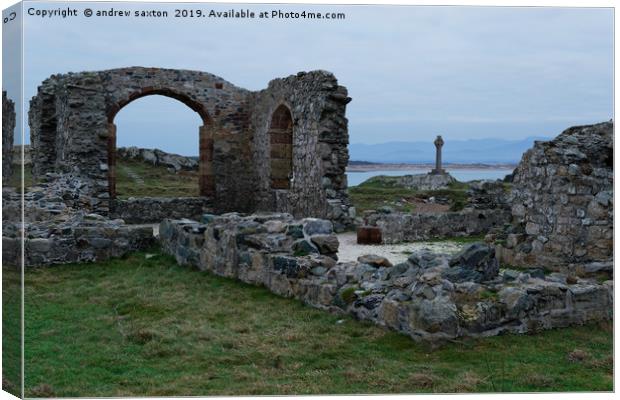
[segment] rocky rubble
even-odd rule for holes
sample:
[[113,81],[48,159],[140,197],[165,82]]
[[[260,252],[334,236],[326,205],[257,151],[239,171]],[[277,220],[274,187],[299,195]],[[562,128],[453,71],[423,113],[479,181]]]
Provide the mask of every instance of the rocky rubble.
[[111,203],[111,207],[110,218],[117,219],[123,219],[126,223],[133,224],[158,223],[167,218],[200,218],[200,216],[212,210],[212,199],[205,197],[184,197],[180,198],[162,197],[155,197],[133,198],[126,199],[114,199]]
[[[166,220],[160,224],[160,238],[163,249],[175,257],[180,264],[193,266],[248,283],[264,286],[283,297],[293,297],[315,307],[338,313],[349,313],[362,320],[368,320],[401,332],[417,340],[438,341],[467,336],[487,336],[510,332],[523,333],[611,318],[613,283],[579,278],[573,279],[559,273],[548,275],[510,270],[500,270],[491,248],[483,244],[474,244],[453,257],[426,251],[415,252],[405,262],[393,265],[383,257],[370,255],[360,257],[357,262],[337,262],[337,246],[331,222],[314,219],[295,220],[288,214],[257,215],[245,216],[234,213],[220,216],[206,215],[201,222],[189,220]],[[333,244],[325,248],[315,245],[318,237]]]
[[493,279],[499,274],[499,263],[495,256],[495,250],[490,246],[480,243],[476,243],[468,247],[456,255],[450,260],[449,264],[451,268],[443,275],[449,280],[456,283],[469,281],[480,283],[484,281],[488,281]]
[[163,166],[174,172],[178,172],[182,170],[189,171],[198,171],[198,161],[197,157],[187,157],[162,151],[158,149],[149,149],[134,147],[126,147],[117,148],[117,157],[125,159],[142,161],[157,166]]
[[[21,195],[12,188],[3,188],[3,217],[2,232],[4,265],[20,266],[22,261],[24,266],[38,266],[76,262],[97,261],[120,256],[130,252],[147,248],[155,244],[152,227],[128,225],[121,219],[110,219],[91,212],[93,198],[88,195],[88,187],[92,182],[70,175],[51,175],[50,182],[37,185],[24,194],[23,203],[24,221],[21,220],[22,212]],[[24,259],[21,259],[22,231],[24,240]]]

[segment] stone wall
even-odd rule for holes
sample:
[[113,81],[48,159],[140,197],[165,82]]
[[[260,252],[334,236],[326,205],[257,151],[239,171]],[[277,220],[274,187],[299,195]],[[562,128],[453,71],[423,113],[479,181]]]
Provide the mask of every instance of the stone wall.
[[478,209],[501,209],[510,210],[511,206],[511,198],[510,193],[512,184],[498,180],[481,180],[477,181],[468,182],[467,199],[467,207]]
[[501,227],[510,220],[510,211],[503,209],[477,209],[467,208],[457,212],[433,213],[424,213],[376,212],[369,214],[364,217],[366,225],[380,227],[382,234],[382,240],[384,244],[389,244],[433,239],[462,237],[487,234],[492,228]]
[[[30,237],[25,239],[23,265],[27,267],[70,263],[77,262],[89,262],[100,261],[115,257],[119,257],[132,252],[149,248],[155,244],[152,227],[144,226],[127,226],[120,221],[90,220],[87,214],[81,222],[75,219],[50,231],[49,236],[45,237]],[[3,261],[10,265],[20,265],[19,255],[21,251],[20,238],[3,236],[2,240],[3,254]]]
[[15,105],[13,101],[7,98],[7,92],[2,90],[2,178],[4,183],[12,174],[12,151],[14,143],[14,133],[16,122]]
[[594,125],[571,127],[549,142],[538,142],[525,153],[514,174],[512,194],[512,213],[513,225],[507,236],[505,246],[500,250],[504,262],[514,265],[537,265],[556,270],[576,272],[585,265],[613,260],[613,121]]
[[331,221],[312,219],[297,220],[286,214],[241,216],[234,213],[220,216],[205,215],[202,223],[189,220],[166,220],[160,224],[160,238],[163,249],[180,263],[255,285],[261,285],[279,295],[298,299],[311,306],[338,313],[349,313],[362,320],[367,320],[403,333],[416,340],[439,341],[468,336],[489,336],[508,332],[523,333],[612,318],[613,280],[600,284],[595,280],[577,279],[568,283],[566,275],[556,273],[549,276],[500,270],[492,248],[481,244],[473,245],[453,257],[423,251],[412,254],[406,262],[394,266],[384,258],[370,255],[360,257],[357,262],[337,263],[338,239],[333,235]]
[[165,198],[160,198],[148,197],[146,198],[132,198],[125,200],[116,199],[112,201],[110,217],[123,219],[127,223],[131,224],[158,223],[167,218],[175,219],[188,218],[198,219],[204,214],[212,211],[212,202],[209,198],[201,197]]
[[[216,212],[239,211],[286,211],[298,216],[328,217],[337,220],[343,226],[351,223],[345,171],[348,158],[348,138],[345,108],[350,99],[345,88],[339,85],[331,73],[320,71],[299,74],[270,82],[266,90],[251,92],[235,86],[219,77],[204,72],[151,68],[133,67],[103,71],[53,75],[42,83],[30,104],[29,119],[31,131],[33,174],[36,178],[51,172],[80,176],[92,180],[92,197],[98,199],[96,212],[106,216],[110,211],[110,196],[114,197],[116,128],[113,123],[116,113],[131,101],[147,95],[164,95],[181,101],[200,115],[203,125],[195,128],[199,141],[201,183],[211,198]],[[270,188],[270,159],[273,155],[269,145],[269,126],[276,108],[283,105],[290,111],[293,121],[293,177],[289,190]]]
[[[153,234],[153,228],[149,226],[126,225],[122,220],[110,220],[100,215],[90,214],[86,211],[79,211],[67,206],[61,197],[45,196],[45,186],[40,186],[35,190],[24,194],[24,252],[23,265],[27,267],[79,262],[99,261],[114,257],[118,257],[131,252],[148,248],[156,243]],[[3,260],[6,265],[21,266],[21,201],[20,194],[13,190],[3,190],[3,213],[2,236]]]
[[[345,116],[346,104],[351,100],[345,87],[339,86],[337,80],[331,73],[323,71],[313,71],[270,81],[268,88],[255,94],[255,107],[252,114],[252,125],[255,133],[252,151],[254,168],[259,184],[257,193],[258,203],[257,209],[265,211],[274,210],[291,213],[297,216],[308,216],[325,217],[338,222],[339,227],[352,224],[354,216],[346,191],[347,185],[345,170],[348,162],[348,122]],[[270,168],[269,163],[270,156],[269,133],[272,113],[281,105],[288,107],[293,118],[293,177],[289,191],[271,189],[269,183]]]

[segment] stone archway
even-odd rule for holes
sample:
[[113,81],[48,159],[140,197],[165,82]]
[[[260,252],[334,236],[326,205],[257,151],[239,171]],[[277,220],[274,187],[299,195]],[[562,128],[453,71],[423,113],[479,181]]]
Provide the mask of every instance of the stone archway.
[[[208,72],[146,67],[128,67],[116,69],[52,75],[41,83],[30,103],[29,115],[33,177],[41,177],[47,173],[64,174],[81,181],[80,204],[97,213],[117,216],[119,211],[129,210],[128,201],[114,198],[116,191],[116,129],[114,117],[125,105],[143,96],[163,95],[180,101],[199,114],[203,121],[199,129],[200,179],[200,195],[196,198],[178,198],[166,205],[152,206],[153,198],[127,214],[174,218],[201,214],[198,206],[211,209],[215,213],[266,211],[288,212],[296,216],[326,217],[349,225],[350,219],[345,169],[348,159],[346,105],[351,99],[332,74],[324,71],[301,72],[291,76],[272,80],[264,90],[248,91]],[[188,212],[186,206],[191,203],[197,205],[194,212]]]
[[200,103],[193,100],[188,96],[168,88],[163,88],[157,89],[150,87],[146,87],[137,92],[132,93],[126,98],[111,106],[108,115],[108,133],[107,146],[108,168],[108,182],[109,194],[112,199],[116,198],[116,182],[117,178],[116,171],[117,128],[114,122],[114,118],[122,108],[134,101],[145,96],[159,95],[175,99],[188,106],[189,108],[198,113],[202,120],[202,124],[199,128],[198,132],[199,164],[199,192],[201,196],[212,197],[215,193],[215,181],[213,171],[213,123],[208,113]]

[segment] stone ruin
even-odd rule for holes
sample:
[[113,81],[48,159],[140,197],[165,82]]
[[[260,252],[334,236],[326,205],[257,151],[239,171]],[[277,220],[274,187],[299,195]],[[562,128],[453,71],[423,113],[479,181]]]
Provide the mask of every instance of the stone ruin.
[[14,136],[14,132],[16,124],[16,120],[15,105],[13,101],[7,98],[7,92],[2,90],[2,178],[4,183],[12,174],[12,167]]
[[498,247],[499,256],[506,264],[526,266],[543,266],[548,269],[573,273],[595,272],[600,270],[613,271],[613,121],[593,125],[572,127],[566,130],[554,139],[546,142],[537,142],[534,147],[526,152],[515,171],[510,200],[512,213],[511,225],[496,235],[504,241]]
[[[336,220],[343,228],[351,223],[345,169],[348,162],[346,104],[351,100],[332,74],[324,71],[302,72],[286,78],[272,80],[266,89],[254,92],[237,87],[221,78],[206,72],[151,68],[134,67],[111,70],[54,75],[44,81],[30,103],[29,120],[31,132],[33,176],[40,179],[49,173],[70,175],[90,180],[88,209],[94,213],[114,217],[115,211],[125,207],[124,201],[116,199],[116,136],[115,115],[129,102],[148,95],[162,95],[182,101],[202,118],[202,125],[196,128],[196,149],[199,154],[200,192],[205,208],[218,213],[230,211],[252,212],[257,211],[288,212],[296,216],[315,216]],[[150,222],[159,222],[164,215],[154,215]]]
[[[613,290],[613,122],[569,129],[550,142],[539,142],[522,157],[509,191],[503,181],[470,184],[469,203],[460,211],[432,214],[398,213],[383,209],[357,218],[347,196],[346,167],[348,161],[347,92],[329,72],[314,71],[271,81],[267,89],[253,92],[238,88],[218,77],[201,72],[136,67],[105,71],[55,75],[44,81],[30,105],[32,173],[38,182],[24,193],[25,221],[20,221],[20,194],[4,187],[3,260],[7,265],[43,265],[101,260],[152,246],[157,240],[147,222],[159,222],[159,242],[164,250],[180,263],[269,288],[273,292],[332,312],[348,313],[407,334],[417,340],[448,340],[466,336],[486,336],[509,332],[523,333],[612,318]],[[121,200],[116,197],[116,156],[136,158],[177,171],[196,167],[195,162],[154,150],[132,148],[117,150],[114,116],[126,104],[146,95],[164,95],[181,101],[202,116],[197,138],[200,197],[188,198],[141,198]],[[335,233],[355,225],[368,225],[380,232],[379,240],[386,243],[486,234],[486,243],[472,244],[453,256],[422,251],[413,253],[406,262],[394,265],[381,256],[366,255],[353,262],[338,262],[339,241]],[[437,178],[450,185],[452,177],[442,172],[439,145],[436,172],[421,181],[402,178],[413,187],[435,187]],[[3,143],[12,143],[14,115],[9,101],[3,95],[3,110],[9,121],[3,120]],[[23,260],[20,253],[22,232],[25,238]]]
[[[328,218],[341,230],[352,224],[355,213],[348,200],[345,169],[348,162],[346,104],[351,100],[332,74],[324,71],[303,72],[281,79],[272,80],[266,89],[254,92],[239,88],[219,77],[205,72],[135,67],[111,70],[53,75],[44,81],[30,102],[29,119],[31,141],[30,154],[35,183],[24,195],[25,225],[21,226],[19,194],[9,188],[3,189],[5,208],[3,228],[4,259],[7,264],[44,265],[80,261],[100,260],[148,246],[153,242],[152,230],[134,224],[159,222],[165,218],[198,218],[206,212],[287,212],[299,217],[312,216]],[[196,133],[200,197],[118,199],[116,195],[116,136],[115,115],[131,101],[150,95],[162,95],[181,101],[197,113],[203,120]],[[162,153],[125,149],[120,154],[129,157],[155,157],[157,163],[187,163],[183,160]],[[12,143],[12,124],[3,124],[3,140]],[[25,239],[23,260],[20,253],[22,228]],[[3,162],[9,163],[11,158],[3,154]],[[3,108],[13,104],[3,101]]]
[[339,243],[331,221],[311,218],[296,220],[289,214],[273,214],[244,216],[234,213],[218,216],[205,215],[200,222],[188,220],[165,220],[159,227],[160,238],[164,251],[174,256],[179,263],[255,285],[260,285],[281,296],[298,299],[311,306],[341,314],[348,313],[361,320],[367,320],[400,332],[417,340],[434,342],[466,337],[482,337],[507,333],[533,333],[541,330],[610,319],[613,307],[613,281],[598,282],[588,279],[571,280],[561,273],[545,275],[541,269],[524,272],[510,270],[499,273],[499,264],[492,245],[474,244],[451,257],[427,251],[412,254],[406,262],[393,265],[386,258],[370,255],[358,257],[357,262],[336,262]]

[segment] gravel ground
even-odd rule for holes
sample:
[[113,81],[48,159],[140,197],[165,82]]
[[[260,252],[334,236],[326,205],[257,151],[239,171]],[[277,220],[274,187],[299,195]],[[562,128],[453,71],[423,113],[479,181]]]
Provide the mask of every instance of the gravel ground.
[[359,256],[369,254],[373,254],[385,257],[393,264],[404,262],[412,252],[426,249],[437,253],[454,254],[463,248],[463,244],[448,241],[434,242],[421,242],[407,243],[388,245],[361,245],[357,244],[357,240],[356,233],[352,232],[338,234],[340,245],[338,253],[338,261],[344,262],[351,261],[356,261]]

